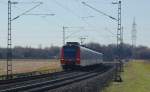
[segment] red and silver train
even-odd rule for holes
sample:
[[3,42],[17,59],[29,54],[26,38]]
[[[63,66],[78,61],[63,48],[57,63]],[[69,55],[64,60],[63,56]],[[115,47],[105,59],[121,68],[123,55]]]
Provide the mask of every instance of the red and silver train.
[[79,43],[75,42],[67,42],[67,44],[62,47],[61,52],[61,59],[60,57],[61,64],[64,70],[73,69],[78,69],[82,67],[87,67],[95,65],[97,65],[103,62],[103,54],[92,50],[79,45]]

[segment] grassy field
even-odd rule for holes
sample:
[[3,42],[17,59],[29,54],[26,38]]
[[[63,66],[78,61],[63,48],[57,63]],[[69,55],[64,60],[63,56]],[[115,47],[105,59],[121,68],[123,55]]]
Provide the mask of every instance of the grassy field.
[[114,82],[109,85],[109,87],[106,87],[103,92],[150,92],[150,62],[138,60],[138,61],[129,62],[126,66],[125,64],[124,72],[122,74],[123,81],[122,83],[118,83]]
[[[34,59],[21,59],[17,60],[13,60],[12,62],[13,66],[12,69],[13,67],[13,72],[14,74],[19,73],[23,73],[35,71],[39,71],[51,69],[53,70],[55,69],[59,69],[60,71],[61,66],[60,68],[60,64],[59,60],[54,60],[48,59],[44,60],[46,59],[36,59],[38,60]],[[6,60],[0,60],[0,75],[5,75],[6,73]]]

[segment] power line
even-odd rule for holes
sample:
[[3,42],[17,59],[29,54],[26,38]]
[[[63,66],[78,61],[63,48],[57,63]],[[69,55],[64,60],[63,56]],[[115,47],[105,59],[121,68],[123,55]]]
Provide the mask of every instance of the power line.
[[[10,21],[12,21],[18,18],[23,15],[27,14],[29,12],[38,7],[42,4],[44,3],[40,2],[38,2],[40,3],[31,8],[27,10],[19,15],[15,17]],[[18,4],[18,2],[17,2],[13,4]]]
[[135,47],[136,46],[136,42],[137,34],[136,36],[137,32],[136,27],[137,25],[135,21],[135,17],[133,20],[131,35],[132,37],[132,47]]
[[[28,12],[26,13],[24,12],[24,14],[22,13],[22,15],[20,14],[22,16],[22,15],[34,15],[34,16],[53,16],[56,15],[54,13],[29,13]],[[32,4],[33,3],[33,4],[40,4],[41,3],[41,4],[44,4],[42,2],[35,2],[36,0],[33,0],[32,2],[19,2],[17,4]],[[21,11],[24,11],[24,9],[22,9],[16,6],[14,6],[15,8],[20,9]],[[19,17],[19,15],[16,18]],[[48,11],[50,11],[49,9]],[[36,7],[34,9],[36,8]],[[40,6],[40,5],[39,5]],[[45,6],[46,6],[46,5]],[[46,9],[47,9],[47,8]],[[30,11],[29,11],[30,12]]]
[[61,7],[75,16],[79,18],[82,18],[74,12],[69,8],[60,3],[56,0],[53,0],[54,3]]
[[[90,14],[92,13],[88,13],[87,15],[86,13],[86,16],[79,17],[83,20],[81,21],[84,21],[87,25],[89,27],[94,27],[92,24],[87,21],[87,19],[96,17]],[[81,1],[79,0],[73,0],[76,1],[76,2],[80,8],[81,4],[82,5]],[[85,10],[81,9],[83,11],[81,12],[85,14]],[[78,9],[77,8],[77,10],[78,10]]]
[[66,38],[67,39],[71,36],[75,34],[71,34],[66,37],[66,29],[71,28],[84,28],[82,27],[69,27],[63,26],[63,44],[64,46],[66,42]]
[[105,30],[111,34],[112,36],[116,36],[116,34],[115,34],[110,30],[106,27]]
[[84,20],[86,19],[84,19],[80,16],[74,12],[74,11],[60,3],[56,0],[53,0],[54,3],[57,4],[57,5],[65,10],[70,13],[77,17],[80,21],[84,22],[86,25],[91,26],[91,24],[90,24],[86,21]]
[[85,40],[86,40],[88,36],[83,36],[85,37],[82,36],[78,39],[80,39],[80,43],[82,46]]
[[114,20],[119,21],[117,19],[101,11],[93,7],[85,2],[83,2],[81,3],[88,7],[98,12],[103,15],[108,17]]

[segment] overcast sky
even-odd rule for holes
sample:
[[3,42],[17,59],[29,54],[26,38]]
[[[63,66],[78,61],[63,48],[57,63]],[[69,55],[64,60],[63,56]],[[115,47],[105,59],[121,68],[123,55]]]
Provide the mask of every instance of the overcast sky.
[[[54,45],[62,46],[62,34],[63,26],[70,27],[72,28],[66,28],[66,37],[69,37],[65,40],[68,41],[76,41],[80,42],[79,38],[82,37],[86,37],[85,43],[92,42],[96,42],[102,44],[107,44],[116,43],[116,37],[115,37],[117,26],[117,22],[91,9],[87,7],[81,3],[83,1],[107,14],[117,18],[117,5],[112,5],[111,2],[115,0],[16,0],[16,1],[21,3],[19,3],[15,5],[12,5],[12,18],[13,18],[19,15],[29,9],[30,9],[38,4],[39,3],[25,3],[23,2],[28,2],[35,1],[33,2],[41,1],[44,3],[27,14],[55,14],[55,16],[40,16],[28,15],[24,15],[13,21],[12,22],[12,42],[13,46],[19,45],[23,46],[27,46],[38,47],[40,43],[43,47]],[[137,28],[137,45],[142,45],[149,46],[150,48],[150,41],[149,37],[150,33],[150,17],[149,19],[150,14],[149,9],[150,11],[150,0],[122,0],[122,22],[124,29],[124,42],[127,43],[131,43],[131,33],[133,20],[134,16],[136,18]],[[0,46],[6,47],[7,45],[7,0],[0,0],[0,12],[1,10],[0,17]]]

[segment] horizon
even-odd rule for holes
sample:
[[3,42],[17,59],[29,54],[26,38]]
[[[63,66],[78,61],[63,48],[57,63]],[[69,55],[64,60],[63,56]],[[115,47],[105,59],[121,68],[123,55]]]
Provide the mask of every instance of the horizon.
[[[12,47],[12,49],[17,48],[15,47],[27,48],[40,49],[44,49],[53,47],[57,47],[61,48],[62,46],[55,45],[51,44],[50,46],[42,46],[42,44],[40,44],[36,47],[32,46],[27,45],[29,46],[25,45],[27,46],[23,46],[19,45],[21,46],[17,45]],[[102,44],[94,42],[91,42],[83,44],[86,46],[88,44],[94,43],[95,44],[99,44],[101,46],[106,46],[113,45],[117,46],[118,45],[114,43],[108,44]],[[136,48],[141,47],[145,47],[150,48],[150,47],[142,45],[138,45],[137,47],[136,45]],[[132,44],[124,43],[122,44],[132,46]],[[7,47],[1,47],[0,45],[0,48],[5,49],[7,49]],[[80,43],[79,42],[79,44],[80,44]]]

